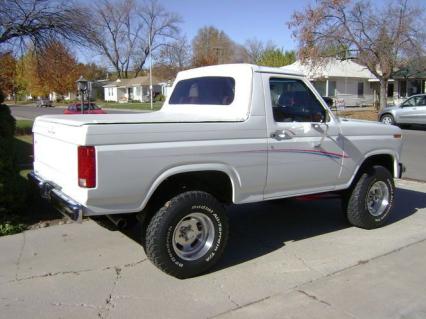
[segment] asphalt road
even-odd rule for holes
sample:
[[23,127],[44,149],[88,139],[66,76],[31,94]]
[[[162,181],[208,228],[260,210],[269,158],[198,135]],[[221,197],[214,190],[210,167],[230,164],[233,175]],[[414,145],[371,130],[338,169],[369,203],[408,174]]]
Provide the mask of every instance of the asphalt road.
[[[426,127],[419,127],[421,126],[403,130],[404,144],[402,155],[402,161],[406,165],[407,170],[403,177],[422,181],[426,181]],[[12,106],[11,110],[14,117],[17,118],[33,119],[38,116],[46,114],[63,114],[63,108],[37,108],[34,106]],[[107,109],[107,113],[135,113],[135,110],[119,110]]]
[[[29,105],[23,106],[10,106],[11,111],[13,116],[16,118],[24,119],[28,119],[32,120],[36,118],[37,116],[46,115],[63,114],[64,111],[64,107],[37,108],[37,107]],[[115,114],[132,113],[136,113],[139,111],[129,110],[120,110],[106,109],[108,113]]]
[[373,230],[365,230],[349,226],[340,209],[340,201],[335,199],[315,201],[285,200],[229,207],[231,234],[224,256],[210,273],[191,279],[179,280],[162,273],[149,262],[140,243],[141,232],[138,224],[125,233],[108,229],[93,221],[49,227],[0,238],[0,318],[16,319],[35,318],[154,318],[186,318],[230,318],[369,319],[426,318],[426,184],[398,180],[395,204],[388,226]]

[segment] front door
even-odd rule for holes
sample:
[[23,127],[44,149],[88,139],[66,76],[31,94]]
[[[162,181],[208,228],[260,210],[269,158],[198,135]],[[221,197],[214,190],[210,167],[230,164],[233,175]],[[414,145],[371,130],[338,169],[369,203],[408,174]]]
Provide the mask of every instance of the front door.
[[301,80],[263,74],[268,135],[268,168],[267,183],[265,189],[265,198],[274,198],[293,195],[319,192],[333,190],[340,174],[344,155],[342,141],[339,137],[340,130],[338,125],[304,81]]
[[398,123],[422,124],[426,124],[426,96],[422,95],[417,95],[419,96],[414,96],[408,99],[400,105],[402,106],[398,112],[398,118],[396,119]]

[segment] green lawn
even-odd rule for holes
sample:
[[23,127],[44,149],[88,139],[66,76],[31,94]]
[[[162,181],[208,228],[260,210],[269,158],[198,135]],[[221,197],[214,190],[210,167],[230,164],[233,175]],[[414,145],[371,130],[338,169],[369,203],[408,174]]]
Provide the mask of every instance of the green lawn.
[[[105,108],[124,109],[145,110],[151,110],[151,106],[150,103],[131,103],[133,102],[127,103],[123,103],[103,102],[99,102],[97,103],[100,107]],[[164,102],[157,102],[153,103],[153,110],[158,110],[162,107]]]
[[33,125],[33,121],[31,120],[17,120],[16,123],[16,131],[15,133],[17,136],[31,134],[32,129]]

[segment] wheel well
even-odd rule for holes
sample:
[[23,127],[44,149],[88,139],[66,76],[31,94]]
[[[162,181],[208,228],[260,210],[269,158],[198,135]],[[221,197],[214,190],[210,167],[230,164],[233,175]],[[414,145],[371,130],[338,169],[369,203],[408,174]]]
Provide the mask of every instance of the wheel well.
[[159,205],[163,205],[166,201],[179,194],[186,191],[197,190],[209,193],[222,203],[231,203],[232,199],[233,189],[231,179],[226,173],[219,171],[202,171],[198,172],[190,172],[177,174],[169,177],[162,182],[157,188],[151,197],[146,207],[151,207],[155,206],[157,210]]
[[359,175],[367,169],[372,166],[377,165],[385,167],[393,176],[395,176],[394,167],[394,159],[392,155],[388,154],[380,154],[378,155],[373,155],[364,160],[364,161],[358,171],[358,175]]
[[392,114],[390,113],[385,113],[380,116],[380,120],[385,116],[387,115],[392,117],[393,118],[394,118]]

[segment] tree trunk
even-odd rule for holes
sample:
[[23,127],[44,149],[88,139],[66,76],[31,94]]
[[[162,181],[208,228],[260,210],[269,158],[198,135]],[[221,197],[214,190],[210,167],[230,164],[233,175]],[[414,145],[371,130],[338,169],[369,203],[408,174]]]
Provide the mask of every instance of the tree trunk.
[[382,78],[380,80],[380,110],[382,110],[386,107],[387,103],[387,95],[388,79]]

